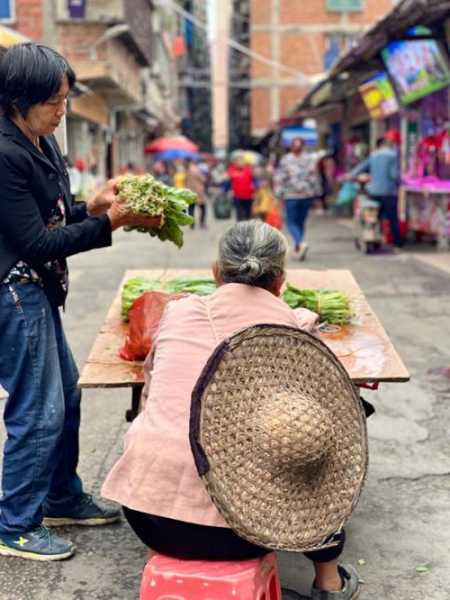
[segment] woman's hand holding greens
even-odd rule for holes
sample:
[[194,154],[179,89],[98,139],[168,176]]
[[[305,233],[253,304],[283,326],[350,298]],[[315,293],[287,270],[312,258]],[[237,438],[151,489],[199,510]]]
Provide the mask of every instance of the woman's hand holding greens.
[[117,192],[117,185],[119,178],[109,180],[95,191],[93,195],[87,202],[87,209],[89,216],[99,216],[106,213],[116,198]]
[[134,213],[125,200],[116,196],[107,212],[108,217],[111,223],[112,230],[125,226],[142,227],[153,229],[157,229],[161,227],[164,221],[162,215],[154,216],[145,216]]
[[101,186],[87,202],[87,211],[90,216],[99,216],[106,213],[111,223],[112,230],[125,226],[135,226],[146,227],[155,229],[161,227],[163,221],[160,216],[154,217],[143,216],[134,214],[127,205],[125,200],[117,196],[118,192],[117,185],[120,180],[119,177],[107,181],[103,186]]

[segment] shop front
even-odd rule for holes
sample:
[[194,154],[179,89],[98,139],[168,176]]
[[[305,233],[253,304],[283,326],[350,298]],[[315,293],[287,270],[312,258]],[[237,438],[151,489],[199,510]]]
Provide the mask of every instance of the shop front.
[[429,240],[440,245],[450,240],[450,117],[449,110],[450,92],[450,21],[448,4],[440,0],[430,0],[428,8],[422,7],[414,16],[408,9],[408,4],[405,0],[362,38],[359,42],[332,70],[326,83],[322,82],[319,92],[326,85],[329,91],[326,98],[320,97],[319,107],[313,104],[318,91],[314,90],[298,108],[302,111],[325,111],[327,104],[339,102],[343,108],[341,122],[333,125],[344,145],[344,165],[347,173],[369,151],[374,151],[387,131],[393,130],[394,137],[400,140],[399,150],[401,169],[401,180],[399,190],[399,216],[403,231],[411,241]]
[[[412,40],[405,42],[397,42],[393,53],[391,44],[383,51],[389,68],[389,58],[397,56],[397,63],[392,69],[392,74],[400,100],[404,106],[401,125],[402,137],[402,182],[399,199],[399,214],[401,219],[407,222],[408,230],[417,240],[428,239],[440,245],[450,241],[450,136],[449,103],[450,68],[446,49],[440,39],[431,38]],[[409,75],[402,80],[396,70],[409,60]]]

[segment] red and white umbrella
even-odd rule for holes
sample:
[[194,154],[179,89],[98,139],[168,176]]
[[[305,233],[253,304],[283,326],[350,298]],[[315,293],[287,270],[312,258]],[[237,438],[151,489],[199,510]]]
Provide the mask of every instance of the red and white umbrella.
[[190,140],[184,136],[175,136],[171,137],[158,138],[146,145],[144,149],[145,153],[158,153],[170,150],[185,150],[194,153],[198,152],[199,147]]

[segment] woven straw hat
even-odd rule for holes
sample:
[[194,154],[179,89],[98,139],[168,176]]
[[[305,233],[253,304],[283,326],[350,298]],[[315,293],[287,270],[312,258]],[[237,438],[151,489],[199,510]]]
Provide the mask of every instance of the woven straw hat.
[[213,501],[229,526],[241,537],[253,543],[272,549],[303,552],[334,545],[333,535],[340,530],[356,505],[366,476],[368,456],[365,416],[358,394],[343,366],[324,343],[307,333],[290,327],[274,325],[257,325],[240,332],[218,346],[205,367],[193,391],[190,424],[190,442],[197,468]]

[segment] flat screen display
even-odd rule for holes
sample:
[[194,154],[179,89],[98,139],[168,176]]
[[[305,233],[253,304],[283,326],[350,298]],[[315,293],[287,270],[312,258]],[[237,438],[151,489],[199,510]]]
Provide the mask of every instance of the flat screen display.
[[382,119],[391,115],[397,112],[399,108],[394,89],[390,81],[386,72],[382,71],[360,86],[359,90],[369,113],[373,119]]
[[397,90],[400,101],[407,105],[450,85],[450,70],[446,59],[437,42],[431,39],[418,40],[398,41],[389,43],[382,51],[383,60]]

